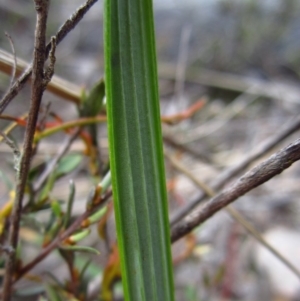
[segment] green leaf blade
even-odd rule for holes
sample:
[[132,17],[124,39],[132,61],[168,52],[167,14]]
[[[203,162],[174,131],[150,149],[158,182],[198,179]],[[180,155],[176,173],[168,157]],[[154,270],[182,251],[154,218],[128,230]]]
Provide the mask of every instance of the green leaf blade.
[[124,290],[127,300],[173,300],[173,285],[170,250],[169,226],[167,212],[167,202],[164,171],[157,82],[157,77],[152,4],[151,0],[128,0],[124,1],[106,0],[106,19],[105,48],[107,99],[111,167],[116,219],[121,260]]

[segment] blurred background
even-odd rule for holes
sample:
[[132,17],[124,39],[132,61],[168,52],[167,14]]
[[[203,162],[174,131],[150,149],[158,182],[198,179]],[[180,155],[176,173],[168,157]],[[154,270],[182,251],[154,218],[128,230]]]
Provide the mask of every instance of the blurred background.
[[[217,177],[221,171],[238,163],[262,142],[274,135],[300,113],[300,0],[154,0],[159,83],[162,115],[169,116],[188,111],[204,99],[206,103],[202,109],[193,111],[188,118],[177,124],[163,124],[166,148],[200,180],[209,183]],[[174,244],[174,266],[177,301],[213,300],[270,301],[300,301],[300,280],[253,238],[225,212],[220,212],[189,235]],[[234,205],[267,239],[300,270],[300,223],[299,219],[300,167],[297,163],[282,174],[238,200]],[[55,74],[74,84],[78,89],[91,88],[104,74],[103,35],[103,1],[99,0],[78,25],[57,47]],[[0,49],[11,53],[11,45],[3,32],[8,32],[13,41],[17,57],[30,63],[32,56],[35,21],[33,0],[0,0]],[[197,187],[166,160],[171,218],[200,191]],[[66,199],[68,195],[66,184],[70,177],[75,178],[77,189],[74,213],[79,215],[85,205],[85,200],[93,182],[86,169],[84,160],[74,173],[56,183],[52,195],[60,199]],[[77,0],[51,0],[48,28],[48,40],[83,1]],[[11,151],[5,144],[0,143],[0,203],[4,205],[8,198],[9,190],[6,183],[14,180]],[[78,115],[75,105],[46,92],[42,105],[51,104],[51,109],[65,120],[71,120]],[[88,243],[102,249],[102,258],[93,258],[98,266],[92,277],[89,289],[93,292],[100,287],[102,270],[109,255],[94,232]],[[32,164],[36,164],[55,154],[66,134],[60,133],[42,142]],[[29,83],[7,108],[5,114],[19,116],[28,110],[30,88]],[[34,271],[41,274],[50,269],[53,274],[63,279],[69,277],[56,254],[38,266]],[[104,161],[108,160],[106,125],[100,125],[99,138]],[[0,95],[4,94],[10,82],[10,76],[0,72]],[[23,129],[19,128],[13,131],[13,138],[21,143]],[[24,259],[32,258],[35,248],[29,243]],[[296,133],[285,140],[274,152],[300,136]],[[108,224],[111,228],[110,241],[114,240],[114,224],[112,215]],[[79,143],[72,146],[71,152],[82,152],[83,146]],[[29,234],[24,230],[22,238],[25,245]],[[9,123],[0,119],[0,129]],[[20,282],[20,292],[29,284]],[[17,300],[27,300],[24,295]],[[116,298],[122,299],[116,291]]]

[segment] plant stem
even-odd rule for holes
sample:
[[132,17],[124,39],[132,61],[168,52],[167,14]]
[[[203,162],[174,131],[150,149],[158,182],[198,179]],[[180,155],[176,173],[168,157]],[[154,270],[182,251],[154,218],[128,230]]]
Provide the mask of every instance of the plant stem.
[[9,236],[9,245],[14,251],[9,254],[6,262],[3,295],[3,301],[11,301],[11,285],[13,280],[16,255],[15,251],[17,247],[22,207],[22,202],[26,185],[27,178],[30,166],[32,150],[32,145],[40,104],[45,87],[44,74],[45,50],[45,39],[47,18],[48,14],[49,0],[35,0],[35,7],[37,14],[33,63],[32,74],[31,98],[30,111],[24,139],[23,153],[21,156],[21,160],[19,170],[17,174],[16,196],[12,212]]
[[196,227],[215,214],[215,213],[224,208],[237,199],[246,193],[269,180],[289,167],[295,162],[300,159],[300,138],[267,159],[249,171],[229,187],[218,194],[198,210],[194,212],[185,220],[175,225],[172,229],[171,238],[173,243],[191,231]]

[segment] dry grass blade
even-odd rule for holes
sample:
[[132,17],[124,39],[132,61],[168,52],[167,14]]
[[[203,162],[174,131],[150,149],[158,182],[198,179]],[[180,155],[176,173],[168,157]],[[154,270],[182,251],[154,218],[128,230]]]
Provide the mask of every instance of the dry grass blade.
[[[81,92],[79,87],[55,75],[52,79],[47,86],[47,90],[63,99],[76,103],[79,103],[81,95]],[[14,60],[12,55],[1,49],[0,50],[0,71],[9,75],[12,73],[14,66]],[[31,65],[20,58],[17,58],[16,71],[16,75],[19,76]]]

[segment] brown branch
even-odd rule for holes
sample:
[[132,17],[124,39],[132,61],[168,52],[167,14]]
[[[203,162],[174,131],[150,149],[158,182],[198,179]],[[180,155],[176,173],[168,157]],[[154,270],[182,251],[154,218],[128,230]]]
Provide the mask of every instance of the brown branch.
[[[71,30],[75,28],[75,27],[83,17],[86,13],[97,0],[87,0],[84,4],[79,7],[76,11],[63,25],[59,30],[56,35],[56,44],[59,44]],[[23,87],[27,81],[30,77],[32,72],[32,66],[29,66],[27,69],[6,94],[5,94],[0,102],[0,114],[2,113],[10,102],[19,92]],[[46,58],[47,60],[51,47],[51,42],[49,42],[46,47]]]
[[[278,133],[266,141],[264,141],[245,158],[240,162],[234,166],[225,170],[213,181],[209,185],[212,189],[216,191],[220,189],[230,180],[236,176],[244,170],[251,164],[258,159],[264,155],[274,147],[296,131],[300,129],[300,117],[296,117],[295,119],[290,122]],[[173,225],[179,221],[183,218],[190,212],[200,203],[205,199],[206,195],[204,192],[199,192],[192,200],[188,201],[188,204],[182,208],[179,209],[171,218],[171,225]]]
[[284,148],[248,172],[232,185],[206,203],[203,207],[192,214],[185,220],[173,227],[171,237],[172,242],[176,241],[191,231],[200,224],[209,218],[217,212],[231,203],[241,196],[258,186],[262,184],[289,167],[296,161],[300,159],[300,139],[295,141],[295,142]]
[[[45,40],[49,1],[50,0],[35,0],[35,7],[37,14],[33,60],[32,77],[31,101],[28,120],[25,135],[23,153],[21,157],[20,168],[17,174],[16,196],[11,217],[11,222],[9,236],[9,244],[15,251],[18,243],[19,231],[22,207],[22,203],[32,154],[32,144],[39,111],[40,104],[45,87],[44,76],[45,50]],[[4,283],[3,288],[3,301],[11,301],[11,285],[13,280],[15,265],[15,252],[12,252],[8,257],[6,262]]]
[[[272,253],[282,262],[300,279],[300,272],[292,263],[273,247],[268,243],[256,228],[251,225],[233,206],[228,206],[224,209],[241,225],[259,242]],[[167,152],[165,150],[165,156],[170,160],[172,164],[177,170],[181,172],[197,185],[200,188],[210,197],[213,198],[217,193],[207,185],[201,181],[191,173],[188,169],[172,156]]]

